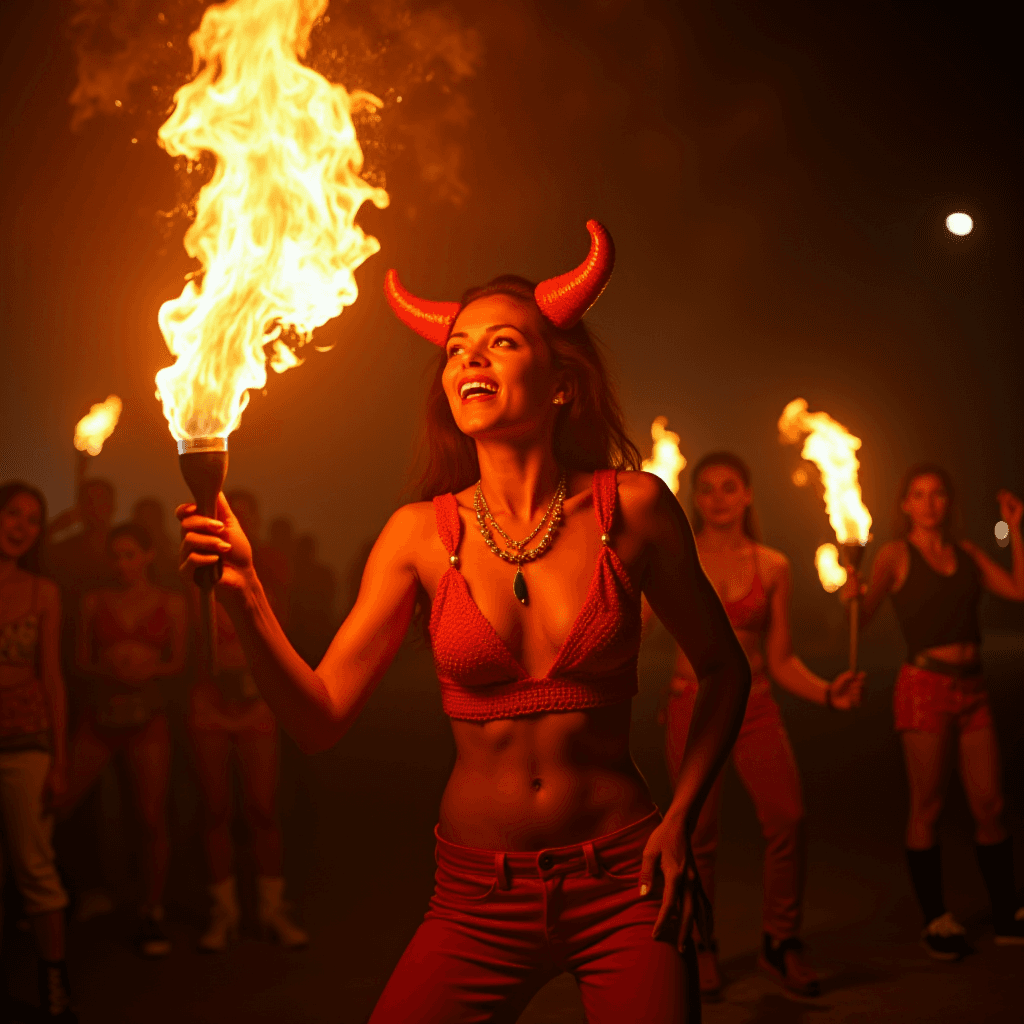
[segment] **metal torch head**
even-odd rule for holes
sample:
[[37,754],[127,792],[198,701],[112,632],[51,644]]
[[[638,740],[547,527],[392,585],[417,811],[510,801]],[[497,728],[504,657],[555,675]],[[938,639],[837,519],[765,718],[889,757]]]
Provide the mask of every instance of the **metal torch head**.
[[862,544],[856,541],[853,541],[842,544],[844,566],[849,570],[858,571],[862,561],[866,543]]
[[177,442],[181,472],[195,499],[198,511],[202,516],[215,517],[217,496],[222,489],[228,467],[228,449],[227,438],[221,437],[183,439]]

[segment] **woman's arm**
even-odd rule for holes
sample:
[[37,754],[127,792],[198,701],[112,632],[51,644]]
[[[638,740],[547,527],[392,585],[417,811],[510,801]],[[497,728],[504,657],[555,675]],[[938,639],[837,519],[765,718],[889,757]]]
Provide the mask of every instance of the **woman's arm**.
[[863,587],[860,575],[855,572],[851,572],[841,594],[844,603],[848,603],[859,591],[863,590],[859,614],[861,628],[865,628],[873,618],[884,600],[894,589],[900,576],[900,569],[907,552],[902,541],[893,541],[884,545],[875,558],[867,588]]
[[61,603],[58,588],[51,582],[47,580],[39,582],[42,609],[40,635],[41,673],[41,682],[51,725],[52,761],[46,784],[49,800],[56,803],[66,790],[67,748],[67,715],[66,694],[60,665],[59,644],[61,617]]
[[[654,929],[655,936],[682,945],[688,936],[695,913],[701,913],[693,895],[699,889],[688,841],[705,798],[736,739],[743,717],[751,682],[750,665],[716,593],[702,570],[688,521],[680,505],[664,483],[648,473],[624,473],[620,475],[621,510],[627,533],[642,547],[643,590],[653,610],[683,650],[701,684],[673,799],[664,819],[648,841],[640,877],[641,895],[653,885],[659,867],[666,882],[661,910]],[[670,917],[682,901],[681,922],[670,923]]]
[[1013,601],[1024,601],[1024,546],[1022,546],[1021,521],[1024,505],[1019,498],[1004,489],[997,496],[1002,517],[1009,527],[1009,537],[1011,549],[1012,567],[1010,572],[997,564],[971,542],[961,542],[961,547],[972,557],[979,569],[985,589],[998,596]]
[[761,561],[770,563],[771,610],[769,626],[765,642],[765,653],[768,672],[777,683],[795,695],[820,705],[827,705],[844,710],[859,706],[864,673],[844,671],[832,683],[814,674],[792,650],[789,611],[791,588],[791,575],[789,561],[779,552],[766,552]]
[[219,598],[232,618],[259,689],[280,722],[306,753],[328,749],[346,733],[396,654],[410,623],[419,586],[413,552],[438,540],[425,529],[414,506],[406,506],[394,514],[376,542],[368,560],[356,604],[338,632],[316,672],[309,668],[285,637],[252,566],[251,548],[223,495],[218,496],[219,521],[197,516],[194,505],[182,506],[176,511],[183,527],[182,566],[190,575],[196,567],[223,559],[223,572],[218,588]]

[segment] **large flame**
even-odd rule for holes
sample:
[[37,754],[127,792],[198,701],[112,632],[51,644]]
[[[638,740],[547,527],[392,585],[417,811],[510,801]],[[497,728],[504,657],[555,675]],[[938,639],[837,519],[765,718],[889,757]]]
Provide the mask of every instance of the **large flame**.
[[209,7],[190,39],[197,75],[176,93],[174,111],[158,133],[166,152],[197,161],[205,151],[216,156],[216,172],[197,197],[196,218],[185,236],[185,250],[202,264],[202,272],[189,279],[179,297],[162,305],[158,321],[175,363],[157,373],[157,393],[175,439],[225,436],[237,427],[248,400],[247,389],[265,386],[267,359],[278,373],[301,361],[293,349],[309,341],[313,331],[357,300],[353,271],[380,246],[354,223],[362,203],[385,207],[389,196],[360,178],[363,159],[351,117],[353,110],[379,107],[380,101],[366,93],[349,93],[298,62],[307,49],[311,28],[327,7],[328,0],[235,0]]
[[827,593],[833,593],[840,589],[847,582],[847,571],[839,562],[838,550],[835,545],[828,543],[818,547],[815,554],[815,564],[821,584]]
[[117,395],[109,395],[104,402],[93,404],[88,412],[76,425],[74,440],[74,445],[77,450],[85,452],[92,456],[98,455],[101,451],[104,443],[112,434],[118,422],[122,409],[122,401]]
[[869,538],[872,518],[862,501],[858,476],[859,462],[855,454],[862,442],[824,412],[810,413],[805,399],[796,398],[786,406],[777,425],[783,440],[793,444],[805,437],[801,455],[818,466],[823,484],[826,508],[830,522],[839,542],[866,544]]
[[664,416],[658,416],[652,423],[651,432],[653,443],[651,457],[643,461],[642,469],[660,477],[669,487],[675,495],[679,492],[679,476],[687,463],[679,448],[680,435],[667,429],[668,419]]

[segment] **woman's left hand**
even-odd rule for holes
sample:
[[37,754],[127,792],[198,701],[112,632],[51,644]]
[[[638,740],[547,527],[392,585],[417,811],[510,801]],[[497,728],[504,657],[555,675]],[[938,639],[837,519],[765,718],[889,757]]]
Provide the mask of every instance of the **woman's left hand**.
[[833,708],[840,710],[849,710],[860,705],[862,692],[866,674],[862,671],[856,671],[846,670],[838,675],[829,685],[828,702]]
[[1010,491],[1004,489],[999,491],[996,496],[1002,518],[1012,529],[1020,527],[1024,505],[1020,499]]
[[710,904],[702,889],[683,813],[671,814],[652,832],[644,851],[639,883],[641,896],[646,896],[654,890],[659,871],[664,884],[660,911],[652,933],[654,939],[674,944],[681,954],[695,924],[702,941],[710,943],[713,929]]

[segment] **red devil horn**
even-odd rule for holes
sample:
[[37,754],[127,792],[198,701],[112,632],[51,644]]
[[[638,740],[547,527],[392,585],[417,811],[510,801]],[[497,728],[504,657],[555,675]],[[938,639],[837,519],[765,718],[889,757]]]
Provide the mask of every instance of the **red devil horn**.
[[543,315],[558,328],[567,329],[576,325],[601,294],[609,279],[614,265],[615,252],[613,240],[606,228],[595,220],[589,220],[586,225],[591,237],[591,247],[586,260],[578,267],[570,272],[542,282],[535,287],[535,299]]
[[432,343],[442,347],[446,344],[451,327],[460,308],[460,303],[424,300],[413,295],[403,287],[394,269],[389,269],[385,277],[384,290],[388,302],[399,319],[408,327]]

